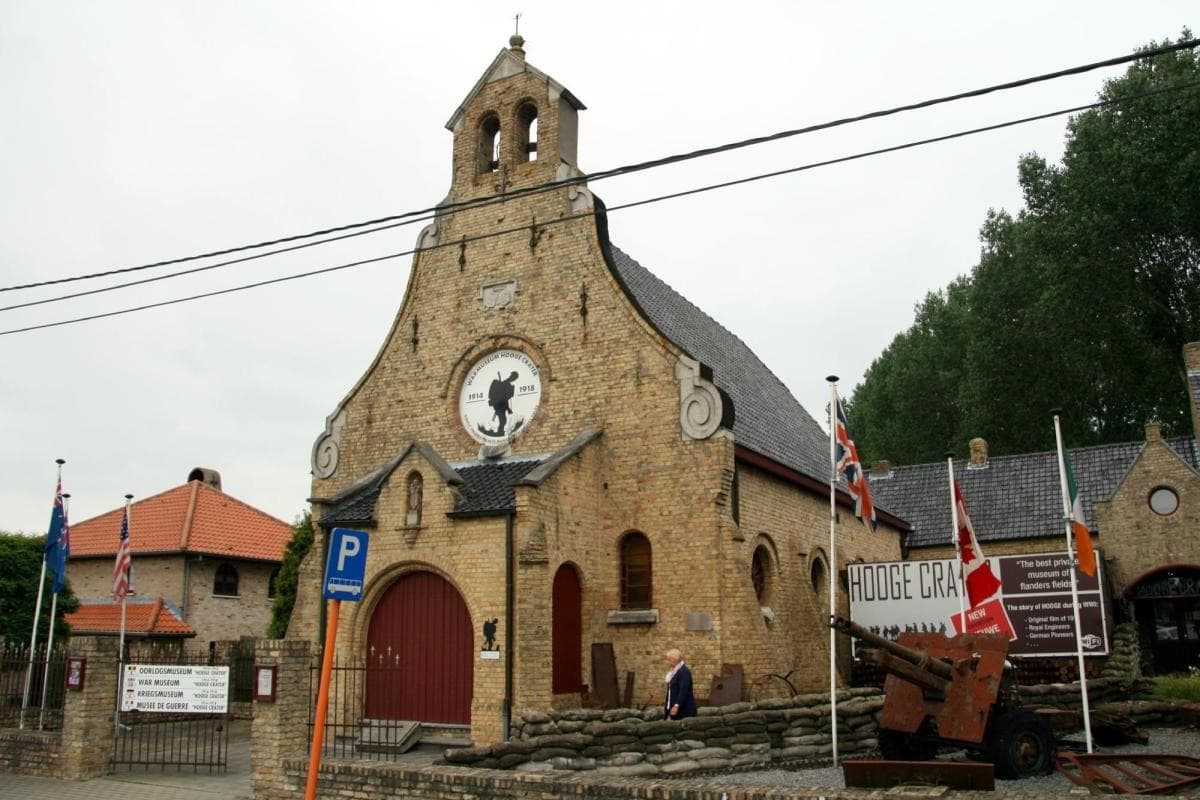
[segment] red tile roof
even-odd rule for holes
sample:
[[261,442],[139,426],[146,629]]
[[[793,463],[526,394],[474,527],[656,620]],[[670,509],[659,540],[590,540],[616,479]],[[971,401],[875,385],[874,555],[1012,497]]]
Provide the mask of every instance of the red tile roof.
[[[170,607],[164,604],[163,598],[159,597],[152,603],[146,602],[127,601],[125,631],[128,636],[149,636],[194,637],[197,631],[178,617]],[[77,611],[63,615],[74,634],[120,634],[121,605],[112,602],[82,603]]]
[[[196,480],[134,503],[131,508],[130,541],[133,555],[184,551],[192,553],[268,561],[281,561],[283,552],[293,533],[290,525],[250,506],[201,481]],[[124,508],[118,508],[82,522],[71,522],[70,539],[72,557],[115,556]]]

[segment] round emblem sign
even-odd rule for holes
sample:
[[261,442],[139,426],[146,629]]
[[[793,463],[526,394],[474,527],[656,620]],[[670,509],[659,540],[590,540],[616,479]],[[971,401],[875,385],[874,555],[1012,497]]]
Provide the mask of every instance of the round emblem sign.
[[460,396],[460,418],[467,432],[477,441],[490,445],[501,444],[513,438],[527,426],[538,408],[541,392],[540,373],[535,363],[525,354],[516,350],[499,350],[482,357],[468,371]]

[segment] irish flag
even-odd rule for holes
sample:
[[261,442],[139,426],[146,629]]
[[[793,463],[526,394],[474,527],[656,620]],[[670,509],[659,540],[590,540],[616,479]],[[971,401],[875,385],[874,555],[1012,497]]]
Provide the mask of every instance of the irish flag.
[[1070,516],[1072,531],[1076,546],[1079,562],[1079,570],[1093,577],[1096,572],[1096,560],[1085,518],[1081,499],[1068,456],[1064,449],[1063,458],[1071,504]]

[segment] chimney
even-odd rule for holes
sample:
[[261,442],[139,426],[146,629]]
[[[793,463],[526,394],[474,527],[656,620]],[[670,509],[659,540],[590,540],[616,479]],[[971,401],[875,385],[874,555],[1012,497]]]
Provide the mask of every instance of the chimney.
[[1200,446],[1200,342],[1192,342],[1184,345],[1183,351],[1186,373],[1187,386],[1193,429],[1193,435]]
[[876,478],[885,478],[891,476],[891,465],[889,460],[878,460],[871,463],[871,477]]
[[1162,441],[1161,424],[1157,421],[1151,421],[1145,424],[1145,440],[1149,443]]
[[220,491],[222,487],[220,474],[215,470],[207,468],[196,467],[188,474],[187,482],[200,481]]
[[969,445],[970,453],[968,469],[985,469],[988,465],[988,445],[986,439],[981,437],[977,437],[970,440]]

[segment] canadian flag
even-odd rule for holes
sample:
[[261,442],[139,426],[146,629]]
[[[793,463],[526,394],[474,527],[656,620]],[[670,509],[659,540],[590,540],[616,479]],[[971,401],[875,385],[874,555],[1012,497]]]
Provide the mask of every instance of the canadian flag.
[[993,596],[1000,588],[1001,582],[993,573],[979,546],[958,482],[954,480],[953,485],[954,496],[958,520],[958,551],[963,564],[964,581],[970,608],[975,608]]

